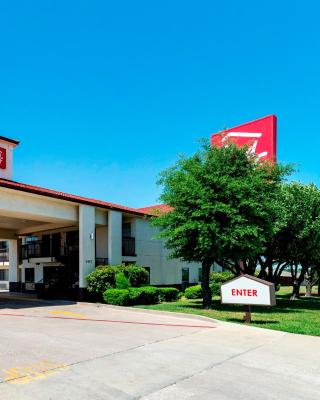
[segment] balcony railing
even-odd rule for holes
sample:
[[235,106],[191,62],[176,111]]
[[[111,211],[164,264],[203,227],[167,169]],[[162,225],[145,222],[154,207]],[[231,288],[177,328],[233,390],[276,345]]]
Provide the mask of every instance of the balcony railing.
[[[71,258],[75,261],[79,255],[79,245],[66,245],[58,247],[53,247],[46,242],[45,243],[39,240],[21,246],[21,259],[39,258],[43,258],[48,257],[63,261],[67,257]],[[95,266],[108,265],[108,258],[95,258]],[[1,249],[0,251],[0,263],[1,261]]]
[[[79,245],[69,246],[65,244],[59,246],[51,241],[46,241],[38,240],[22,245],[20,251],[21,259],[40,258],[45,258],[47,257],[59,259],[59,258],[64,257],[70,256],[74,257],[79,254]],[[135,251],[135,237],[122,237],[122,256],[136,256]],[[96,265],[108,265],[108,258],[96,258]],[[9,250],[5,249],[2,254],[0,249],[0,263],[2,260],[7,261],[8,259],[8,251]]]
[[65,256],[68,254],[67,247],[66,245],[59,246],[53,245],[52,241],[46,241],[36,240],[21,246],[21,259],[25,259],[36,258],[46,257],[57,258]]
[[122,255],[125,256],[136,256],[135,251],[135,238],[133,237],[122,237]]

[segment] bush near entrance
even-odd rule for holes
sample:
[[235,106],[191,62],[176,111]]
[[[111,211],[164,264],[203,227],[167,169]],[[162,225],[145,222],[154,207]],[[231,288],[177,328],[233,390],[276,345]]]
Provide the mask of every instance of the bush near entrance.
[[149,280],[149,274],[145,268],[136,265],[102,266],[97,268],[87,276],[88,287],[88,291],[93,295],[93,299],[102,300],[108,304],[125,306],[141,304],[142,305],[155,304],[161,301],[169,302],[178,300],[180,293],[176,288],[167,287],[163,288],[159,288],[146,285]]
[[124,306],[133,305],[144,305],[155,304],[160,301],[160,292],[158,288],[151,286],[146,286],[144,287],[133,288],[123,289],[107,289],[103,295],[104,301],[108,304]]
[[117,279],[122,281],[122,286],[121,288],[125,289],[126,287],[125,281],[129,282],[128,286],[137,287],[146,285],[148,283],[149,277],[148,271],[144,268],[137,265],[127,265],[129,266],[121,265],[116,266],[109,265],[105,266],[99,266],[86,277],[88,284],[87,290],[95,297],[98,299],[102,299],[103,294],[107,289],[116,288],[117,284]]
[[104,292],[103,297],[104,301],[108,304],[125,306],[134,305],[149,305],[156,304],[163,301],[170,302],[177,301],[181,293],[175,288],[168,287],[164,288],[160,288],[152,286],[145,286],[141,287],[122,289],[108,289]]
[[129,294],[129,290],[127,289],[108,289],[104,292],[103,297],[104,301],[108,304],[123,306],[126,306],[131,304],[131,300]]

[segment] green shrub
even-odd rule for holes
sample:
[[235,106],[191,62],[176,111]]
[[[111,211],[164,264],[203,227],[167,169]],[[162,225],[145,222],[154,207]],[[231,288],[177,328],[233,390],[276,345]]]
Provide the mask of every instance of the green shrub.
[[160,301],[170,302],[178,300],[179,296],[180,293],[178,289],[171,287],[161,287],[163,288],[159,288]]
[[[134,265],[130,265],[126,266],[122,265],[110,266],[99,266],[86,277],[88,284],[87,288],[90,293],[101,299],[105,290],[116,287],[116,275],[122,272],[129,281],[129,286],[135,287],[138,286],[143,286],[147,284],[149,278],[149,274],[144,268]],[[125,281],[121,278],[122,282]]]
[[123,272],[117,272],[115,276],[115,280],[116,288],[119,289],[127,289],[130,287],[130,283],[128,278],[127,278]]
[[134,287],[139,287],[148,284],[149,278],[149,274],[147,270],[145,268],[132,264],[133,265],[124,266],[123,268],[123,272],[125,275],[129,280],[131,286]]
[[210,283],[211,293],[212,291],[212,297],[215,296],[220,296],[221,292],[221,283],[219,282],[212,282],[214,283]]
[[138,305],[143,303],[140,303],[142,298],[142,291],[143,291],[141,287],[137,288],[132,288],[132,286],[129,290],[130,304],[133,305]]
[[107,289],[103,294],[103,298],[106,303],[109,304],[122,306],[126,306],[131,304],[131,300],[130,293],[128,289]]
[[130,289],[130,293],[131,299],[133,304],[140,304],[142,305],[155,304],[159,302],[160,298],[159,294],[160,294],[159,290],[157,287],[149,286],[143,286],[145,287],[132,288]]
[[233,273],[229,271],[226,271],[222,272],[211,272],[210,275],[210,289],[211,287],[212,296],[220,296],[221,292],[221,285],[226,282],[234,278],[235,277]]
[[233,273],[228,271],[223,271],[225,272],[211,272],[210,275],[210,284],[215,283],[219,283],[221,284],[230,280],[234,278],[235,277]]
[[149,286],[134,288],[122,289],[108,289],[104,292],[103,297],[105,303],[115,305],[124,306],[137,305],[139,304],[144,305],[155,304],[159,302],[159,289],[155,287]]
[[194,285],[196,286],[191,286],[187,288],[186,289],[184,293],[185,297],[188,299],[197,299],[202,297],[202,289],[200,285]]
[[102,296],[105,290],[110,288],[115,287],[115,275],[117,271],[117,267],[107,266],[98,267],[93,271],[86,277],[88,283],[87,290],[91,293],[98,296]]

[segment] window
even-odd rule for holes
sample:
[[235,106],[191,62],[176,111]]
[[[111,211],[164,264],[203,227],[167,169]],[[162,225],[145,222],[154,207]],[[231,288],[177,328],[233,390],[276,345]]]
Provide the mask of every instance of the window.
[[182,282],[186,282],[189,283],[189,268],[182,268]]
[[124,222],[122,225],[122,236],[125,237],[131,237],[131,223],[129,222]]
[[6,269],[1,269],[0,272],[0,281],[7,281],[9,280],[8,275],[8,270]]
[[201,266],[198,270],[198,281],[201,282],[202,282],[202,270]]

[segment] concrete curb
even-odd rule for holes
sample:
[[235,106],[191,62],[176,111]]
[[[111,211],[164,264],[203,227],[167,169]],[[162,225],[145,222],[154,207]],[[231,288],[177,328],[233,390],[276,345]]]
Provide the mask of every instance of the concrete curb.
[[140,308],[132,307],[127,307],[111,305],[102,303],[91,303],[79,302],[78,304],[94,305],[98,307],[109,308],[109,309],[130,311],[134,313],[138,313],[141,312],[147,314],[156,314],[170,317],[170,316],[182,319],[199,320],[197,321],[209,322],[216,325],[225,325],[231,328],[236,329],[246,329],[262,331],[266,331],[274,333],[274,335],[278,336],[289,335],[297,335],[306,336],[304,335],[298,334],[277,330],[270,329],[251,325],[242,324],[234,322],[230,322],[216,319],[195,314],[173,312],[158,310]]
[[158,310],[140,308],[132,307],[128,307],[118,306],[100,303],[91,303],[79,302],[78,304],[94,305],[97,307],[102,307],[117,310],[121,310],[130,311],[134,313],[157,314],[159,315],[176,317],[182,319],[186,319],[197,320],[214,323],[219,323],[223,322],[212,318],[194,314],[185,313],[173,312]]

